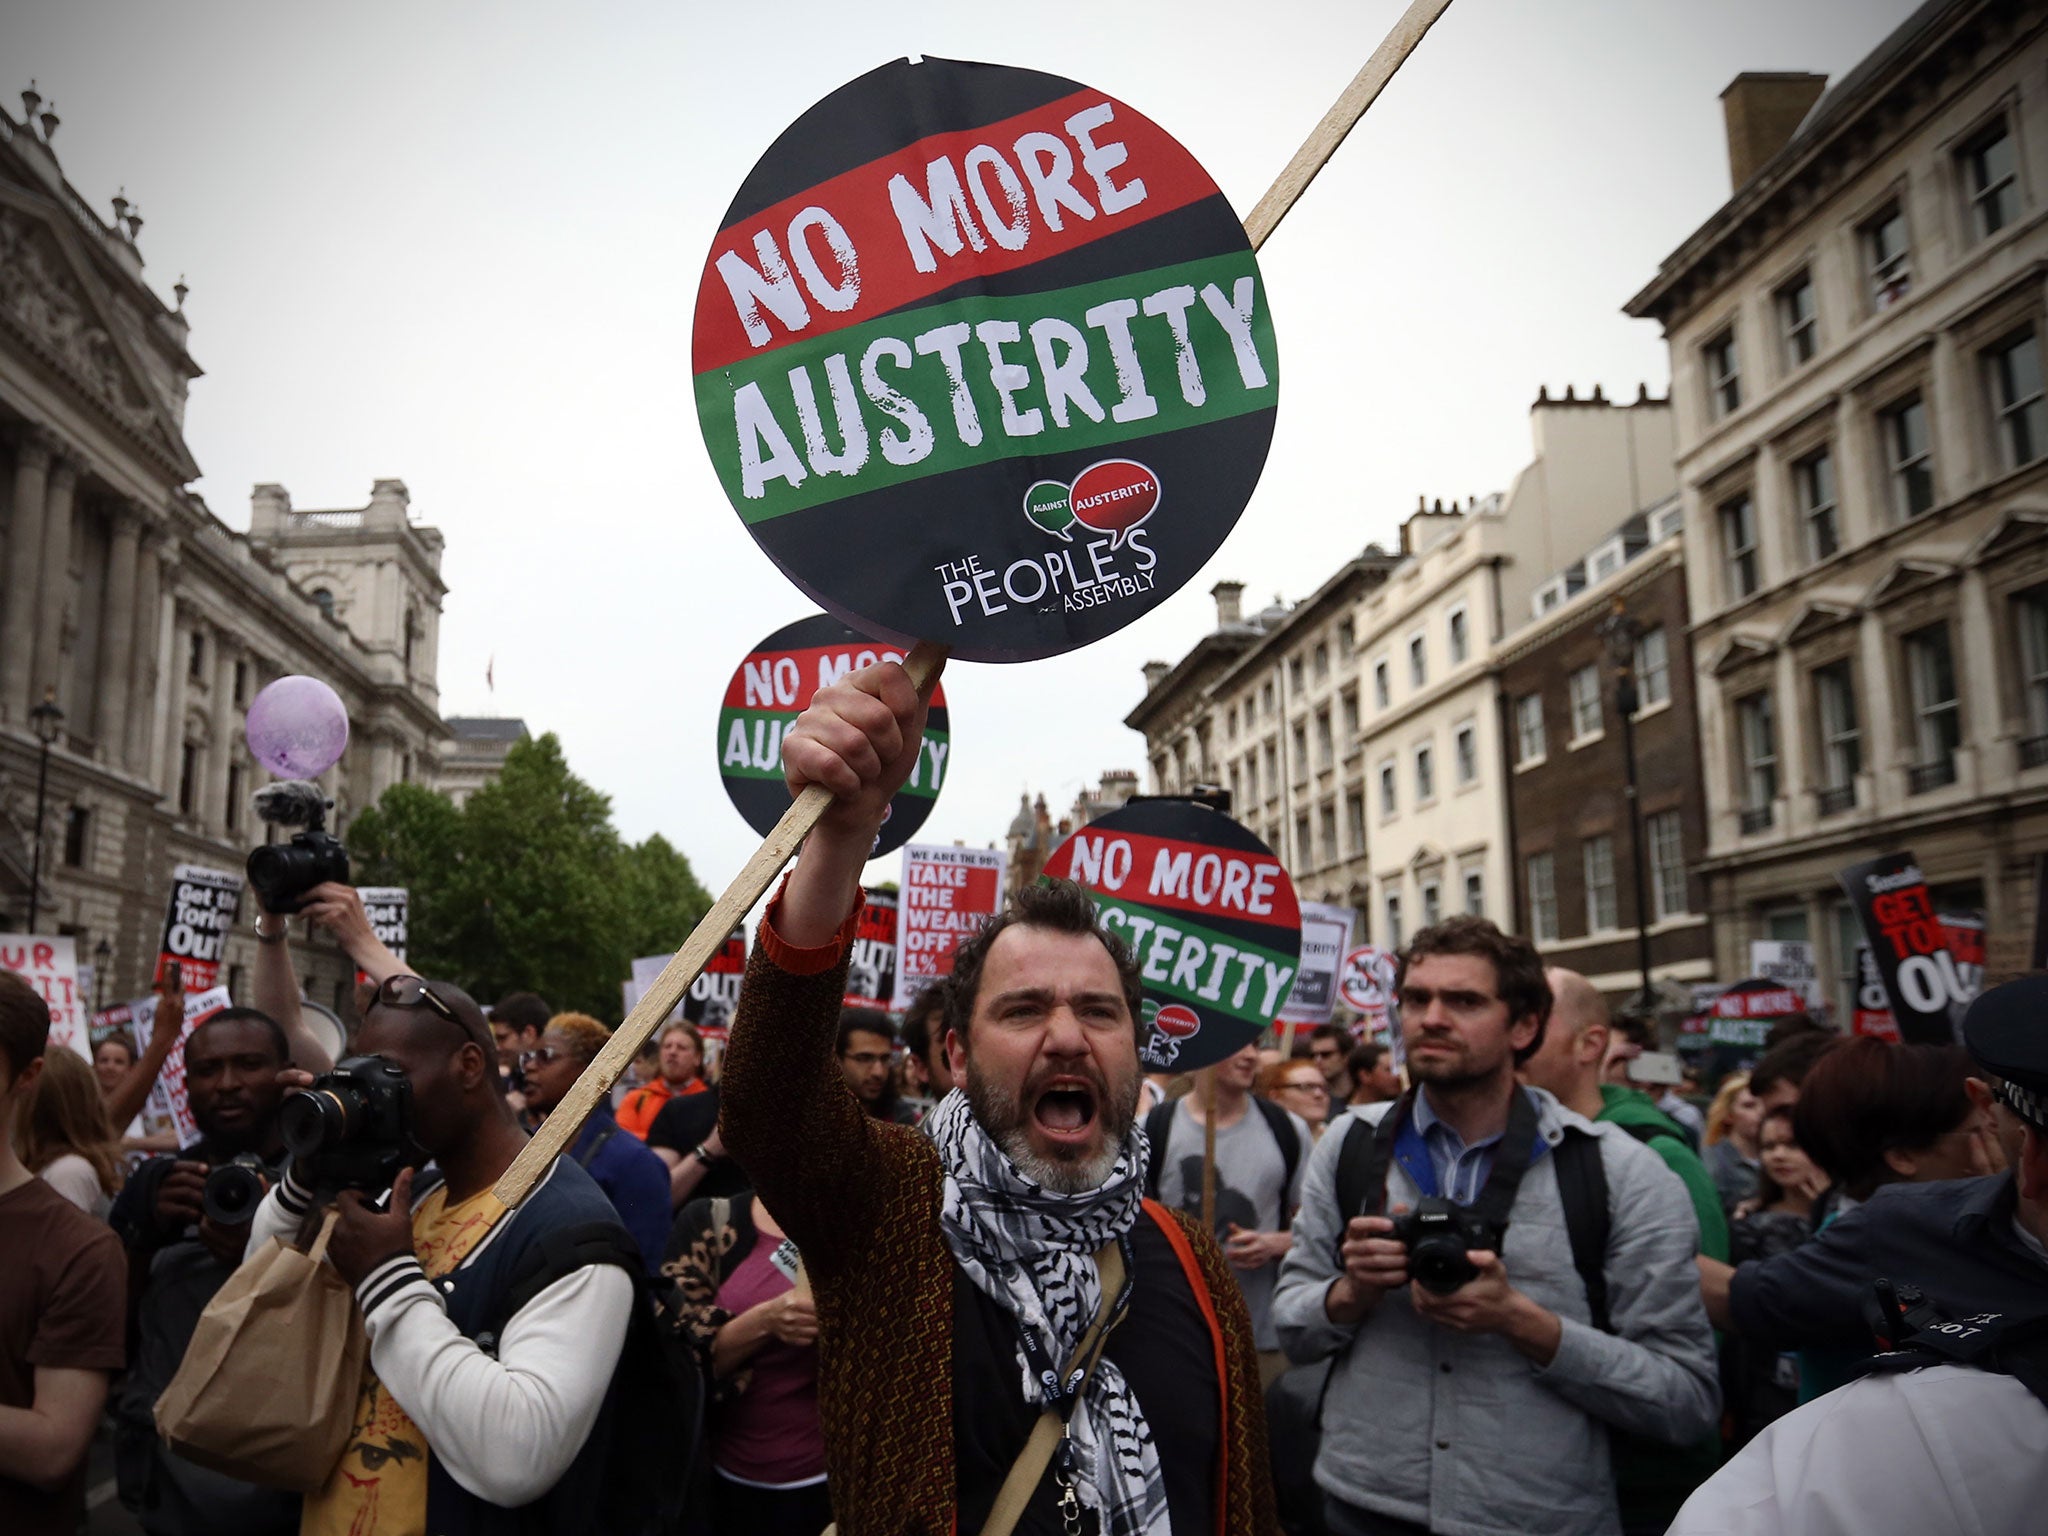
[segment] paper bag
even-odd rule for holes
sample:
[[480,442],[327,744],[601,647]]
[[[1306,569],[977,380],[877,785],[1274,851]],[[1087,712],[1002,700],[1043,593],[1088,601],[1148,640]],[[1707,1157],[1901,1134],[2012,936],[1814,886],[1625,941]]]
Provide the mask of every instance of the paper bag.
[[346,1448],[357,1405],[368,1343],[350,1285],[323,1259],[337,1213],[330,1211],[310,1251],[303,1252],[275,1238],[238,1268],[203,1311],[178,1371],[154,1407],[157,1431],[176,1454],[200,1466],[256,1484],[307,1493],[323,1489]]

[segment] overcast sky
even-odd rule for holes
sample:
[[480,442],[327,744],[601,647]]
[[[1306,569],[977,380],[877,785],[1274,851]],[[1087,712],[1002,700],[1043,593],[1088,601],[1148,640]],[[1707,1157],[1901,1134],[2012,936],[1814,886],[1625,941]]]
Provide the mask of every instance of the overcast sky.
[[[186,427],[214,513],[245,529],[252,484],[281,481],[301,509],[363,505],[374,478],[398,476],[447,542],[440,670],[444,714],[512,714],[562,737],[574,769],[609,794],[628,837],[661,830],[720,888],[755,844],[716,779],[714,721],[724,681],[754,640],[810,610],[745,535],[709,470],[689,388],[690,313],[706,249],[740,180],[777,132],[821,95],[891,57],[918,52],[1040,68],[1095,86],[1136,106],[1186,143],[1243,214],[1400,14],[1399,0],[1044,0],[1032,5],[433,4],[17,3],[0,7],[8,99],[33,76],[64,120],[55,145],[71,183],[101,210],[121,186],[146,220],[140,246],[160,294],[184,274],[198,362]],[[1179,657],[1213,622],[1209,585],[1238,578],[1251,605],[1303,595],[1370,539],[1389,542],[1419,494],[1450,499],[1504,488],[1529,455],[1527,409],[1539,386],[1663,391],[1669,373],[1660,335],[1619,308],[1729,192],[1718,92],[1742,69],[1844,72],[1911,10],[1910,0],[1458,0],[1262,253],[1280,348],[1283,409],[1262,483],[1238,529],[1199,578],[1146,619],[1081,653],[1018,667],[958,666],[948,675],[956,769],[920,840],[998,841],[1026,788],[1062,807],[1105,767],[1144,768],[1142,740],[1120,722],[1142,693],[1141,663]]]

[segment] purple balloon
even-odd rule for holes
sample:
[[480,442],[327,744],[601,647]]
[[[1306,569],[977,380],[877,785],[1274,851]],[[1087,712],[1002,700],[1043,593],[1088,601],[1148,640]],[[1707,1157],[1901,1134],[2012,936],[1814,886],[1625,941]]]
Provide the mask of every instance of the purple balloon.
[[350,735],[346,706],[331,687],[316,678],[294,674],[277,679],[259,692],[247,710],[245,736],[255,758],[280,778],[315,779],[343,756]]

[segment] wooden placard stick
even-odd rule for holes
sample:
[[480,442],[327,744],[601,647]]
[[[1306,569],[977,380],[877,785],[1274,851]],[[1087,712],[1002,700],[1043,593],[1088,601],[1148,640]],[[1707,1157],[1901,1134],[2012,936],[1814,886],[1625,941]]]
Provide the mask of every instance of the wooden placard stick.
[[[493,1189],[507,1207],[518,1205],[575,1137],[590,1112],[608,1092],[745,915],[767,890],[829,806],[830,794],[815,784],[799,795],[738,876],[704,918]],[[1254,250],[1261,247],[1451,0],[1415,0],[1254,208],[1244,225]],[[921,640],[904,662],[920,692],[926,697],[947,649]],[[1205,1222],[1213,1208],[1213,1122],[1205,1135]]]
[[1452,0],[1415,0],[1311,133],[1243,223],[1255,251],[1261,247],[1431,27],[1447,9]]
[[1217,1068],[1212,1066],[1200,1073],[1200,1090],[1203,1096],[1203,1166],[1201,1196],[1201,1218],[1204,1229],[1213,1232],[1216,1190],[1215,1144],[1216,1138],[1215,1116],[1216,1112],[1215,1076]]
[[[698,925],[494,1187],[494,1194],[509,1207],[520,1204],[579,1133],[586,1118],[621,1076],[751,908],[762,897],[833,801],[829,790],[814,783],[796,797],[773,830]],[[948,648],[929,642],[918,642],[903,662],[922,699],[929,697]]]

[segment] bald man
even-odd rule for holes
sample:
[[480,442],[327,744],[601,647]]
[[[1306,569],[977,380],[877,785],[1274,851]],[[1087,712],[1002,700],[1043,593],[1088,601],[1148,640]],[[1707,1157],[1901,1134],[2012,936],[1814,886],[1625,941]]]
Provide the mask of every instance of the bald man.
[[[1585,976],[1562,967],[1545,969],[1554,999],[1548,1026],[1535,1053],[1519,1069],[1524,1083],[1550,1092],[1563,1106],[1588,1120],[1613,1122],[1656,1152],[1685,1185],[1698,1217],[1701,1253],[1723,1261],[1729,1250],[1729,1228],[1713,1179],[1679,1127],[1640,1090],[1602,1080],[1603,1066],[1616,1031],[1604,999]],[[1624,1531],[1663,1529],[1696,1486],[1714,1471],[1719,1461],[1718,1433],[1693,1446],[1660,1446],[1641,1440],[1615,1444],[1614,1460]]]

